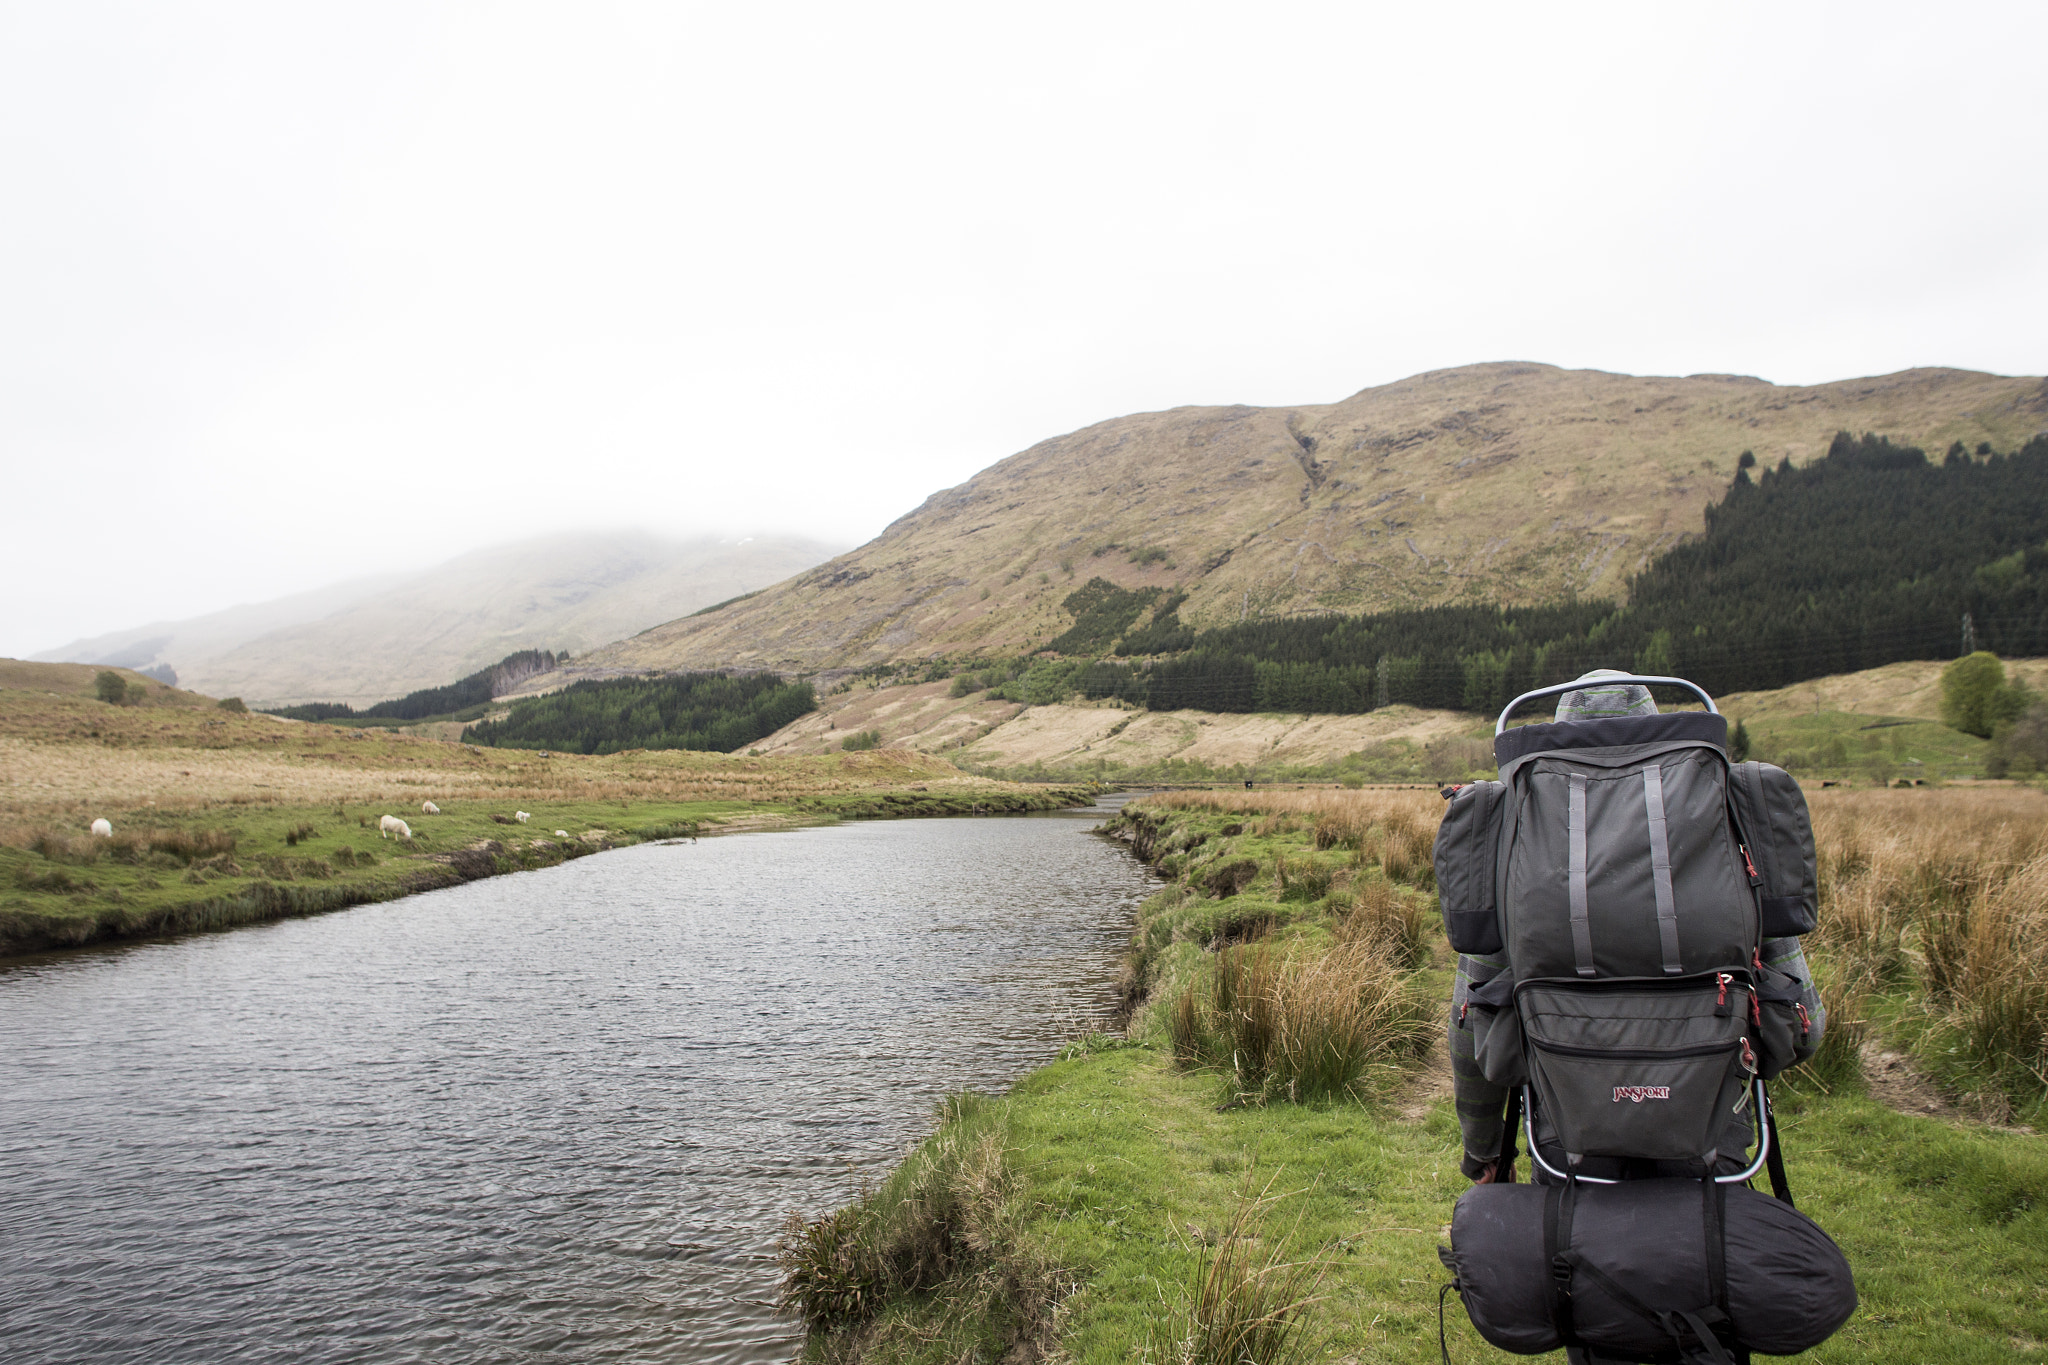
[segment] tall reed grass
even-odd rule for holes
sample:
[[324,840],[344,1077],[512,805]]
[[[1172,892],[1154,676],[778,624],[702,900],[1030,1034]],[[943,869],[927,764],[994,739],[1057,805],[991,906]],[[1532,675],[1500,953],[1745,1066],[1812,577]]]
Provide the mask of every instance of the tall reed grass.
[[1832,976],[1828,1037],[1846,1041],[1860,1029],[1865,1004],[1884,992],[1915,996],[1939,1046],[1929,1055],[1953,1059],[1951,1083],[1984,1088],[1989,1097],[2019,1110],[2038,1110],[2048,1099],[2048,796],[2027,789],[1987,788],[1815,794],[1811,802],[1819,861],[1821,910],[1809,949]]
[[1185,1304],[1175,1325],[1170,1360],[1175,1365],[1286,1365],[1311,1358],[1304,1331],[1309,1309],[1322,1298],[1317,1293],[1331,1265],[1327,1255],[1296,1256],[1299,1224],[1282,1236],[1271,1234],[1271,1214],[1284,1196],[1273,1196],[1270,1183],[1257,1197],[1240,1196],[1228,1222],[1216,1237],[1200,1239]]
[[1429,1045],[1432,1007],[1376,941],[1340,942],[1327,952],[1302,951],[1282,956],[1260,943],[1219,950],[1206,980],[1182,991],[1167,1012],[1168,1039],[1180,1064],[1222,1070],[1236,1099],[1262,1102],[1283,1097],[1291,1101],[1344,1096],[1364,1099]]

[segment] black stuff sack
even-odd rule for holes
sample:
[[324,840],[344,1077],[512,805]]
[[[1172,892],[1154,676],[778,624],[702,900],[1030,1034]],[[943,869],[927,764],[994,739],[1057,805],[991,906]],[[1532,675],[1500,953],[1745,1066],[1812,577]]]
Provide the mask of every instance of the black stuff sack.
[[[1767,1354],[1792,1355],[1822,1343],[1846,1321],[1858,1303],[1849,1266],[1836,1245],[1817,1225],[1784,1202],[1741,1186],[1711,1187],[1693,1179],[1651,1179],[1612,1185],[1579,1184],[1571,1196],[1569,1236],[1557,1253],[1571,1268],[1569,1310],[1574,1336],[1593,1351],[1639,1360],[1685,1361],[1715,1358],[1698,1346],[1683,1315],[1718,1322],[1709,1282],[1708,1201],[1716,1203],[1725,1238],[1726,1313],[1732,1345]],[[1565,1196],[1559,1188],[1526,1184],[1476,1185],[1458,1199],[1451,1228],[1451,1249],[1441,1254],[1476,1329],[1494,1346],[1515,1354],[1541,1354],[1565,1345],[1557,1328],[1554,1267],[1546,1252],[1546,1224]]]

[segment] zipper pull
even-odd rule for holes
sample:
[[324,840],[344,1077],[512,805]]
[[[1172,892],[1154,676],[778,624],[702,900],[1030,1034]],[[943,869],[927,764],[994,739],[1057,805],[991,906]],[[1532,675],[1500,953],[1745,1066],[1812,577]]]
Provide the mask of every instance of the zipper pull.
[[1752,887],[1759,885],[1762,880],[1756,869],[1748,847],[1744,844],[1739,846]]
[[1718,988],[1715,1010],[1716,1017],[1727,1017],[1729,1013],[1728,1002],[1728,988],[1732,978],[1729,973],[1716,973]]
[[1753,1024],[1760,1029],[1762,1025],[1760,1005],[1757,997],[1753,994],[1750,1002]]
[[1757,1070],[1757,1059],[1749,1038],[1745,1036],[1741,1041],[1741,1059],[1745,1069],[1753,1076]]
[[1803,1002],[1795,1002],[1795,1009],[1801,1021],[1801,1035],[1802,1041],[1806,1039],[1810,1033],[1811,1021]]

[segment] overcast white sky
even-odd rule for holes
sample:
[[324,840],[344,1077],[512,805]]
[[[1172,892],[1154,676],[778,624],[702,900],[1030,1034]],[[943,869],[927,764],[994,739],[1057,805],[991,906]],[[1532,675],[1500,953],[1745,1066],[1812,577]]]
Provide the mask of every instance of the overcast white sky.
[[113,4],[0,1],[0,465],[0,654],[21,655],[88,633],[203,612],[553,528],[788,529],[858,543],[926,496],[1039,439],[1123,413],[1190,403],[1317,403],[1427,369],[1509,357],[1638,373],[1740,372],[1805,383],[1935,364],[2038,375],[2048,332],[2048,5],[1951,5],[879,4]]

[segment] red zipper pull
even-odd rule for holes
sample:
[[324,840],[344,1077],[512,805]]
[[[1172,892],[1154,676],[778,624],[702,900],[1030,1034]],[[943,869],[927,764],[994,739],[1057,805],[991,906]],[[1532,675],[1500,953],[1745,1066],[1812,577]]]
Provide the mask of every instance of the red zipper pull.
[[1802,1027],[1801,1035],[1803,1040],[1810,1032],[1810,1019],[1803,1002],[1795,1002],[1795,1008],[1800,1018]]
[[1742,1062],[1746,1069],[1753,1074],[1757,1069],[1756,1058],[1749,1039],[1745,1036],[1741,1042],[1741,1050]]
[[1726,973],[1717,973],[1718,990],[1716,1003],[1717,1008],[1725,1007],[1727,1000],[1727,991],[1732,977]]
[[1752,995],[1751,1004],[1753,1023],[1759,1028],[1761,1028],[1761,1018],[1760,1005],[1755,995]]
[[1759,883],[1761,879],[1755,867],[1749,851],[1745,845],[1739,846],[1750,879],[1753,885]]

